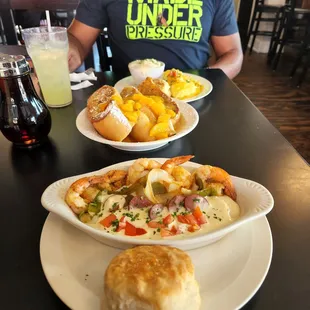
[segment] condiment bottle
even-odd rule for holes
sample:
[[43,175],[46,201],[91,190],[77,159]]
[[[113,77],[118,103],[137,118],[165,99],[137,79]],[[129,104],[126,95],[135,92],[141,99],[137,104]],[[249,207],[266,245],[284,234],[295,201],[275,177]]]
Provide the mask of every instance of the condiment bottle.
[[30,148],[40,145],[47,137],[51,128],[51,117],[48,109],[44,102],[40,99],[35,90],[30,74],[30,67],[24,56],[18,55],[19,56],[12,55],[0,54],[0,129],[4,136],[16,146]]

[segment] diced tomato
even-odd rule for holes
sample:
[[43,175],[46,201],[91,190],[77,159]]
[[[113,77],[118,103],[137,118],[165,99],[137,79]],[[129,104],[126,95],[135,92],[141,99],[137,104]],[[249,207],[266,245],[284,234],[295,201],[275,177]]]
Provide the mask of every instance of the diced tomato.
[[102,220],[101,219],[100,224],[107,228],[111,226],[113,221],[117,219],[117,217],[113,214],[111,214],[109,215]]
[[119,224],[117,229],[116,232],[118,232],[122,230],[123,229],[125,229],[126,225],[126,220],[125,216],[122,216],[120,220],[119,219]]
[[136,235],[142,235],[147,233],[147,231],[145,229],[141,228],[136,228]]
[[163,220],[163,224],[167,226],[167,225],[171,224],[174,220],[172,215],[170,214],[168,214]]
[[172,70],[170,72],[170,76],[174,77],[178,76],[177,75],[176,71]]
[[126,225],[124,225],[124,227],[118,226],[118,229],[117,227],[116,232],[120,232],[121,230],[125,228]]
[[165,227],[165,225],[155,221],[150,221],[149,223],[148,221],[148,226],[151,228],[161,228]]
[[175,235],[175,233],[176,235],[178,231],[176,227],[176,226],[173,225],[170,231]]
[[188,214],[184,215],[178,215],[177,218],[180,223],[183,223],[191,225],[196,225],[198,224],[196,218],[191,214]]
[[197,221],[199,225],[201,225],[207,223],[207,219],[206,217],[201,211],[200,207],[196,207],[193,212],[193,214]]
[[125,235],[132,236],[136,236],[137,234],[136,229],[137,231],[136,227],[128,222],[126,222],[125,233]]
[[196,224],[197,225],[191,225],[188,229],[189,232],[194,232],[200,229],[200,226]]
[[177,233],[175,233],[171,231],[166,228],[161,228],[160,234],[161,232],[161,237],[166,237],[173,236]]

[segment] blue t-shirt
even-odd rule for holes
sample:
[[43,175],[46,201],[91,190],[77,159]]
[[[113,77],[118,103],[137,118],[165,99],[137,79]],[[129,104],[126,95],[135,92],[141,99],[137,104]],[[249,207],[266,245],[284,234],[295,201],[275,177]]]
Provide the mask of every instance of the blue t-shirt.
[[224,36],[236,33],[238,29],[235,16],[233,0],[81,0],[77,10],[76,19],[89,26],[100,29],[107,27],[110,40],[113,58],[113,70],[126,70],[129,62],[136,59],[153,58],[163,61],[167,69],[175,67],[182,70],[189,69],[197,69],[206,67],[210,54],[209,40],[211,36]]

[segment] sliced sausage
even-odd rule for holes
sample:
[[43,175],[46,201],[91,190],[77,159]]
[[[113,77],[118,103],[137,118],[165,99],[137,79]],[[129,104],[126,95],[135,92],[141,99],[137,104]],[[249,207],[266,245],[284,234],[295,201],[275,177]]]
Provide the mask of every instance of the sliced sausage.
[[185,196],[181,195],[178,195],[174,197],[169,201],[168,208],[170,213],[172,213],[177,212],[180,208],[184,207],[184,204]]
[[164,206],[161,204],[156,204],[150,208],[149,212],[149,216],[151,220],[153,220],[157,218],[163,210]]
[[185,208],[190,211],[194,211],[196,207],[200,207],[201,210],[205,210],[208,206],[209,204],[207,200],[203,197],[199,195],[194,194],[194,195],[187,196],[184,201],[185,203]]
[[144,196],[136,196],[132,198],[129,203],[129,210],[133,208],[143,208],[148,207],[152,205],[152,202],[149,200]]

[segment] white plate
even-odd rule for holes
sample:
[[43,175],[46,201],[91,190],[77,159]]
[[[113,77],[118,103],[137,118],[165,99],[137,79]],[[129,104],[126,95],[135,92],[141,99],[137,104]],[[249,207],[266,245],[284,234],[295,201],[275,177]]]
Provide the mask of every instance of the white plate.
[[[183,100],[187,102],[192,102],[200,99],[210,94],[213,88],[213,86],[210,81],[198,75],[187,73],[185,74],[199,82],[203,87],[203,90],[197,95],[193,97],[186,99]],[[122,91],[124,87],[133,86],[138,86],[134,81],[131,75],[118,81],[114,86],[120,93]],[[173,99],[176,100],[178,99]]]
[[[240,308],[247,303],[260,287],[266,276],[270,265],[272,254],[272,238],[268,222],[264,217],[241,227],[218,242],[206,247],[188,252],[194,262],[196,278],[200,285],[202,300],[201,310],[232,310]],[[103,276],[108,265],[112,258],[120,252],[120,250],[103,245],[68,224],[55,215],[50,213],[46,221],[41,235],[40,250],[41,261],[47,280],[54,291],[67,306],[74,310],[99,310],[103,284]]]
[[[145,239],[137,237],[133,237],[109,234],[102,230],[98,230],[83,223],[76,216],[67,205],[64,200],[65,193],[71,184],[76,180],[84,176],[98,174],[103,174],[111,170],[118,169],[122,169],[126,170],[135,161],[128,161],[107,167],[99,171],[68,178],[58,181],[49,186],[44,192],[41,199],[42,205],[49,211],[55,213],[74,226],[88,234],[97,240],[107,245],[124,249],[134,245],[143,244],[161,244],[175,246],[184,250],[189,250],[205,246],[214,242],[220,239],[240,226],[246,223],[263,216],[270,212],[274,205],[273,197],[267,189],[258,183],[248,180],[236,177],[231,177],[235,186],[237,194],[237,201],[241,210],[241,214],[238,219],[225,227],[216,230],[206,234],[193,234],[183,239],[178,239],[166,238],[161,240]],[[200,166],[198,163],[188,162],[182,166],[191,171]],[[162,163],[167,159],[160,158],[155,159]]]
[[199,121],[199,116],[196,110],[185,102],[179,100],[175,100],[177,103],[184,122],[180,130],[173,136],[163,139],[155,141],[147,142],[119,142],[106,139],[99,134],[92,125],[87,116],[87,109],[82,110],[77,117],[76,122],[76,126],[79,131],[85,136],[90,139],[104,144],[107,144],[113,147],[122,150],[139,152],[137,151],[144,151],[156,149],[161,147],[172,141],[176,140],[186,135],[192,131],[197,125]]

